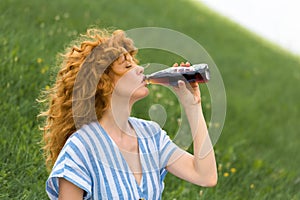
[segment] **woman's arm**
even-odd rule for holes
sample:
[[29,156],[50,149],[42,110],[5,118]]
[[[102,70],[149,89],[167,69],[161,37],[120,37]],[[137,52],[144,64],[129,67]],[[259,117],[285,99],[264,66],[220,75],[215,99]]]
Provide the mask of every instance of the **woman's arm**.
[[82,200],[83,198],[83,190],[70,182],[63,178],[59,178],[59,200]]
[[[199,185],[205,187],[211,187],[217,185],[217,175],[216,162],[213,148],[209,137],[204,118],[202,113],[197,117],[192,114],[187,114],[188,119],[190,123],[191,128],[194,141],[194,155],[184,151],[179,151],[173,154],[168,163],[167,170],[176,176],[194,184]],[[196,112],[202,112],[200,111],[194,111],[198,109],[194,107],[189,110]],[[196,122],[198,119],[198,123]]]
[[194,147],[194,155],[184,151],[176,152],[178,153],[173,154],[168,163],[167,170],[171,173],[185,180],[197,185],[209,187],[215,186],[217,183],[217,170],[215,156],[213,148],[208,132],[205,120],[203,115],[201,103],[201,97],[199,87],[197,83],[192,83],[187,87],[183,81],[179,81],[178,87],[174,89],[178,96],[185,110],[192,134]]

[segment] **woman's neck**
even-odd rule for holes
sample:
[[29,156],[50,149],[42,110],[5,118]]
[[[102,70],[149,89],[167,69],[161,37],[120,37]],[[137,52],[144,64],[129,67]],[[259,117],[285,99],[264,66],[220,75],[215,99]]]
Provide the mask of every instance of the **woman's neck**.
[[132,135],[132,128],[129,122],[129,118],[131,113],[131,109],[133,105],[134,102],[128,97],[119,95],[116,93],[113,94],[111,98],[110,104],[110,108],[104,112],[100,120],[99,121],[100,123],[103,127],[109,134],[113,134],[117,133],[116,137],[118,135],[122,136],[122,134]]
[[106,111],[105,112],[99,121],[99,122],[103,128],[107,131],[108,134],[115,134],[115,136],[122,137],[123,133],[131,135],[132,133],[132,128],[129,122],[130,113],[130,109],[126,109],[123,107],[118,109],[115,107],[114,109],[110,109]]

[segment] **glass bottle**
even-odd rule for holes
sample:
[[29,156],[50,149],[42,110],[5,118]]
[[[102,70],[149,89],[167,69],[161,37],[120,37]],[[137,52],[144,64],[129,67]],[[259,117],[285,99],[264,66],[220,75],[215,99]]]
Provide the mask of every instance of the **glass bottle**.
[[178,80],[182,80],[186,82],[207,83],[210,79],[210,74],[209,69],[207,64],[201,63],[203,64],[195,64],[189,67],[185,66],[172,67],[162,70],[156,72],[149,75],[146,75],[145,79],[148,85],[149,84],[159,84],[164,85],[177,86],[178,82]]

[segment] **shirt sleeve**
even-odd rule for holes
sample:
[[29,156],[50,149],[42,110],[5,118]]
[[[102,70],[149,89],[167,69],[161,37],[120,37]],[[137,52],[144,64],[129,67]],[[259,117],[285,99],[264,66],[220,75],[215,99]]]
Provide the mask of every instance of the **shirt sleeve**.
[[159,134],[156,134],[158,144],[159,160],[160,169],[162,169],[166,167],[169,160],[175,151],[180,149],[170,138],[164,130],[160,128],[160,126],[156,123],[154,123],[155,128],[158,133]]
[[60,153],[58,158],[54,166],[46,183],[46,190],[48,195],[50,199],[55,200],[53,199],[58,199],[59,189],[59,178],[63,178],[80,188],[84,191],[84,199],[87,199],[91,197],[91,188],[92,182],[88,171],[84,154],[87,151],[79,145],[77,145],[72,140],[68,142]]

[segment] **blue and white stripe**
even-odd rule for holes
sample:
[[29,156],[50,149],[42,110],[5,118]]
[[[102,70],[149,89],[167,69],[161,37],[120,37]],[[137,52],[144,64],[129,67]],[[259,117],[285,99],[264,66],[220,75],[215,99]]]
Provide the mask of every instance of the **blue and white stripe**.
[[138,199],[142,198],[147,199],[160,199],[164,188],[163,180],[167,172],[165,168],[170,157],[178,147],[172,142],[167,134],[154,122],[144,120],[135,118],[128,119],[137,133],[141,162],[143,173],[140,186],[136,181],[128,165],[117,146],[114,142],[97,121],[84,126],[70,137],[67,141],[58,158],[46,183],[46,190],[50,199],[57,199],[59,191],[58,178],[62,177],[81,188],[85,191],[84,199]]

